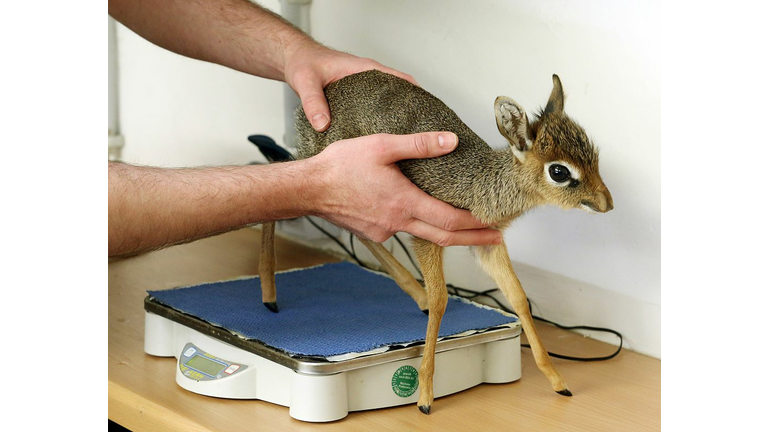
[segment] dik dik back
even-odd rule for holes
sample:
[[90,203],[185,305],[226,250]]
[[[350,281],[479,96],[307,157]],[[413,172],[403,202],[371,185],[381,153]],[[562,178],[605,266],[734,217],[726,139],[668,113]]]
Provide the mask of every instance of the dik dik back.
[[468,209],[470,204],[468,199],[459,195],[456,191],[465,191],[472,186],[472,176],[455,174],[476,172],[483,167],[480,161],[488,158],[493,150],[468,127],[460,119],[453,111],[437,98],[423,89],[397,77],[375,70],[371,70],[346,77],[329,85],[324,91],[331,110],[331,124],[327,131],[320,133],[314,130],[308,121],[301,106],[297,109],[295,120],[299,140],[298,158],[307,158],[316,154],[335,141],[380,133],[401,135],[435,131],[453,131],[459,138],[459,145],[453,152],[439,158],[402,161],[397,164],[408,178],[427,193],[460,208]]

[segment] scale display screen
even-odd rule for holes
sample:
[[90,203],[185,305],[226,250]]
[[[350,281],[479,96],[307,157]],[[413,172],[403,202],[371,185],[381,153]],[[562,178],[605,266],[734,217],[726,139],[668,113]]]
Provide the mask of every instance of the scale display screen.
[[186,364],[190,367],[207,374],[213,376],[217,375],[227,366],[220,363],[211,360],[199,355],[196,355],[187,362]]

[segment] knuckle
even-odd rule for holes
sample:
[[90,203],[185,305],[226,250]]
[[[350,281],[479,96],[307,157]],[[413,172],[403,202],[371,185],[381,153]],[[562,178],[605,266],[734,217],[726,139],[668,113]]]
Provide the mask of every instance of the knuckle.
[[438,236],[434,242],[436,245],[444,247],[449,246],[452,244],[450,235],[444,234],[442,234]]
[[414,196],[410,193],[400,193],[391,201],[392,209],[395,216],[400,220],[404,222],[410,218],[412,211],[411,211],[415,204]]
[[389,233],[385,231],[377,231],[371,236],[371,240],[377,243],[382,243],[388,239],[392,234]]
[[370,136],[374,143],[379,146],[384,147],[386,147],[388,135],[383,133],[379,133]]
[[304,106],[305,110],[317,109],[325,105],[325,97],[319,93],[313,93],[306,93],[301,99]]
[[377,134],[372,136],[371,148],[376,156],[384,157],[389,153],[390,149],[387,143],[386,139],[386,135],[382,134]]
[[457,222],[455,218],[451,216],[452,217],[449,217],[445,220],[443,225],[443,229],[447,231],[455,231],[457,226],[458,226]]
[[429,156],[429,137],[425,134],[414,134],[412,140],[412,145],[414,149],[414,154],[415,154],[421,157],[425,157]]
[[295,80],[307,81],[314,80],[317,75],[317,71],[312,66],[305,64],[295,70],[294,75]]
[[305,91],[311,84],[315,79],[315,72],[310,68],[302,68],[296,70],[291,77],[291,81],[290,85],[297,93],[301,93]]

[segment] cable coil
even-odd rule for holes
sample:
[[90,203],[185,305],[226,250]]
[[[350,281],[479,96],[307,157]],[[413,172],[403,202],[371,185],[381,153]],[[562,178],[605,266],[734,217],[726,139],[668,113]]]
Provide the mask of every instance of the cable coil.
[[[617,356],[623,348],[623,336],[618,331],[607,328],[582,325],[572,326],[566,326],[533,314],[531,301],[528,298],[528,305],[531,316],[535,319],[565,330],[583,330],[607,333],[611,333],[619,338],[619,344],[617,350],[611,354],[605,356],[591,357],[576,357],[546,351],[552,357],[572,361],[590,362],[595,361],[603,361],[611,359]],[[446,284],[447,288],[454,291],[451,294],[468,299],[473,299],[477,297],[483,297],[491,299],[500,309],[508,313],[517,315],[513,310],[508,308],[497,299],[490,294],[499,290],[498,288],[494,288],[483,291],[477,291],[457,286],[450,284]],[[352,250],[348,249],[342,242],[309,218],[305,217],[311,224],[341,247],[357,264],[364,268],[375,271],[377,270],[365,265],[357,256],[354,250],[354,235],[350,233],[350,245]],[[422,277],[416,280],[423,285],[423,275],[415,261],[401,239],[395,234],[393,237],[403,250],[412,265]],[[522,347],[530,348],[530,344],[521,344]]]

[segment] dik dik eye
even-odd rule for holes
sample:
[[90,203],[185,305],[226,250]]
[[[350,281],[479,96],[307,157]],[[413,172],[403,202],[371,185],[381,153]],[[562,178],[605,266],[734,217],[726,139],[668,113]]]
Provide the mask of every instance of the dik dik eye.
[[553,180],[558,183],[562,183],[570,179],[571,177],[570,171],[564,165],[554,164],[549,167],[549,174],[552,179]]

